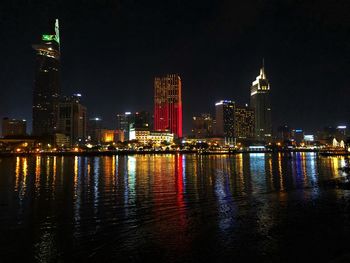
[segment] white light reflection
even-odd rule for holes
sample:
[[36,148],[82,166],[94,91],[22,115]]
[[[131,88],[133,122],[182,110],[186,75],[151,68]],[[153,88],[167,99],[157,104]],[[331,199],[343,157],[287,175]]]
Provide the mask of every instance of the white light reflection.
[[265,153],[251,153],[250,155],[249,153],[250,161],[250,173],[251,177],[252,193],[254,194],[258,193],[262,191],[266,192],[266,186],[265,181],[266,181],[265,160]]

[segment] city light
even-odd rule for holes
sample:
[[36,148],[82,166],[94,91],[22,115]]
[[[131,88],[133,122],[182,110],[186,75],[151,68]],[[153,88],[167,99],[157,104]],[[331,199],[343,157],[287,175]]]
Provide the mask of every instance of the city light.
[[342,126],[337,126],[337,129],[347,129],[347,126],[341,125]]

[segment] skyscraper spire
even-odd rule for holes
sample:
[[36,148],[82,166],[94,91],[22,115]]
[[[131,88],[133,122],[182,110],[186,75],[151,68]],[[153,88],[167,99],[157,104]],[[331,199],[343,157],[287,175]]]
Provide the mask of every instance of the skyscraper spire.
[[60,40],[59,25],[59,21],[57,18],[55,21],[55,37],[54,37],[56,42],[58,43],[59,48],[60,50]]
[[266,79],[265,71],[265,67],[264,56],[262,59],[262,66],[260,70],[260,78],[262,79]]

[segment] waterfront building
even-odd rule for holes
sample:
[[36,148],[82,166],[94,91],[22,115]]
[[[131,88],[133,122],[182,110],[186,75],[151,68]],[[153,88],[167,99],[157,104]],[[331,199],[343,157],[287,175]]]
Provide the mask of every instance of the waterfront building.
[[187,144],[192,145],[204,143],[209,144],[207,145],[212,146],[217,147],[215,146],[221,147],[225,146],[225,139],[222,137],[211,137],[207,138],[185,138],[182,140],[182,144]]
[[54,136],[54,144],[59,147],[67,147],[71,146],[71,140],[70,136],[65,135],[67,134],[59,133],[55,133]]
[[260,69],[260,73],[252,84],[250,92],[250,105],[255,111],[255,135],[257,140],[267,141],[271,140],[272,134],[271,106],[271,97],[270,84],[266,76],[264,66]]
[[320,137],[321,137],[321,140],[323,140],[329,143],[332,143],[333,138],[337,136],[337,131],[336,127],[331,126],[328,126],[324,127],[323,131]]
[[235,105],[234,114],[234,137],[237,139],[250,139],[254,138],[255,132],[255,113],[254,109],[250,108],[246,105],[247,106],[241,106]]
[[195,138],[204,138],[209,137],[213,135],[213,119],[211,115],[206,113],[205,113],[198,116],[194,116],[192,119],[192,133]]
[[237,105],[233,101],[229,100],[221,100],[215,104],[216,108],[215,131],[215,135],[220,137],[224,137],[227,144],[236,144],[237,140],[248,139],[253,139],[255,135],[255,110],[251,108],[247,105],[243,106]]
[[95,117],[89,119],[87,127],[87,137],[88,139],[91,143],[96,145],[101,143],[101,136],[102,123],[102,119],[97,117]]
[[338,125],[337,128],[336,128],[339,133],[345,136],[347,135],[347,126],[343,125]]
[[123,130],[115,130],[115,134],[114,137],[115,135],[114,141],[117,142],[124,142],[125,140],[125,135]]
[[81,94],[76,94],[70,97],[66,97],[61,100],[58,105],[58,114],[57,129],[58,133],[63,134],[70,138],[70,143],[73,144],[85,141],[86,137],[86,126],[87,128],[86,117],[87,111],[85,106],[80,103]]
[[277,139],[281,141],[282,142],[286,142],[291,140],[292,138],[292,129],[287,125],[281,125],[283,126],[279,126],[277,130]]
[[149,129],[150,127],[150,116],[149,112],[145,111],[139,111],[134,114],[134,127],[136,128],[145,129]]
[[344,140],[345,142],[347,139],[347,126],[343,125],[342,125],[335,126],[327,126],[323,128],[323,131],[317,133],[317,139],[320,143],[331,146],[333,144],[333,140],[334,138],[338,141]]
[[133,116],[135,115],[130,112],[127,112],[123,113],[117,114],[116,119],[116,130],[118,130],[123,131],[125,140],[129,140],[130,125],[131,126],[135,125],[134,124],[135,117]]
[[308,145],[313,144],[315,140],[315,136],[312,134],[305,134],[304,137],[304,143]]
[[155,77],[154,84],[154,130],[158,131],[167,132],[173,133],[177,138],[182,137],[182,85],[180,76],[176,74],[169,74],[164,76],[159,77]]
[[304,139],[304,135],[305,135],[303,130],[301,129],[293,129],[291,132],[291,136],[293,140],[297,145],[297,146],[303,143]]
[[174,138],[174,134],[166,132],[156,131],[151,131],[147,129],[138,129],[132,128],[130,132],[130,140],[136,140],[141,144],[146,145],[148,144],[161,146],[164,142],[169,144],[173,142]]
[[37,140],[32,137],[14,138],[8,137],[10,138],[6,138],[0,139],[0,152],[26,152],[30,150],[33,150],[33,148],[39,146],[41,142]]
[[100,133],[101,143],[104,144],[109,144],[115,142],[115,130],[107,129],[101,129],[101,135]]
[[42,35],[40,43],[32,46],[36,52],[35,63],[35,74],[33,92],[33,135],[40,136],[48,136],[52,135],[56,132],[57,124],[57,109],[61,92],[60,67],[60,47],[59,24],[58,19],[56,19],[55,26],[55,32],[52,34],[46,34]]
[[27,123],[26,120],[11,119],[6,117],[2,119],[2,135],[3,137],[18,136],[25,136],[27,135],[26,131],[27,127]]
[[234,120],[235,110],[235,102],[228,100],[222,100],[216,103],[215,102],[216,112],[216,118],[215,135],[220,137],[224,137],[227,142],[231,144],[233,144],[235,135],[235,124]]

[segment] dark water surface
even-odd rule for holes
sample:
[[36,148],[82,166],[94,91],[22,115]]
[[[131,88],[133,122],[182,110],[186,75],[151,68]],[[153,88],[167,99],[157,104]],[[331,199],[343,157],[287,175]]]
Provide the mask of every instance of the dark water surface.
[[102,157],[43,157],[37,156],[0,159],[0,262],[143,262],[147,260],[169,262],[218,262],[225,261],[248,262],[331,262],[350,255],[350,191],[322,187],[322,181],[343,175],[337,168],[345,166],[345,158],[321,157],[314,153],[295,153],[291,154],[242,154],[234,156],[217,155],[209,156],[183,155],[145,155]]

